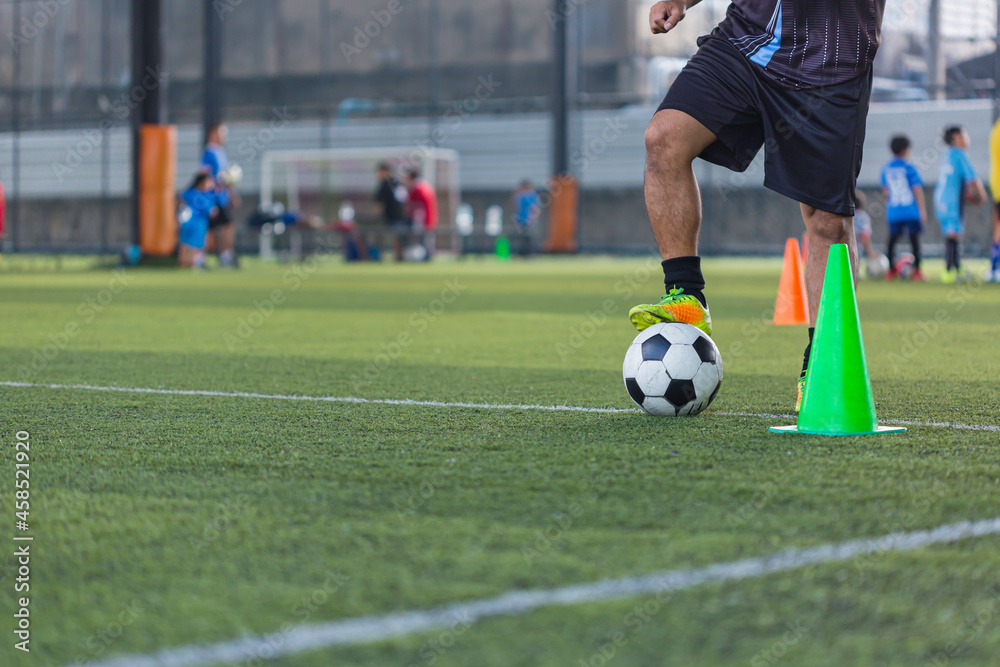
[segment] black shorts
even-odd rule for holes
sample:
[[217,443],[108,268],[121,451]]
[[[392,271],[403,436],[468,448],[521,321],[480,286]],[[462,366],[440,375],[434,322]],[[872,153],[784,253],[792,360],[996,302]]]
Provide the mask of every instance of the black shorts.
[[761,147],[765,147],[765,187],[815,208],[844,216],[853,216],[856,180],[860,170],[871,87],[871,73],[839,84],[814,89],[789,89],[778,86],[765,76],[724,38],[711,36],[701,40],[699,49],[676,78],[658,109],[675,109],[690,115],[718,137],[699,157],[705,160],[741,173],[748,168]]
[[216,213],[209,218],[209,229],[212,230],[216,228],[230,223],[232,220],[231,212],[229,207],[221,207],[221,206],[216,209]]
[[388,233],[400,237],[408,236],[413,230],[413,226],[412,221],[404,220],[396,220],[394,221],[386,221],[386,228]]

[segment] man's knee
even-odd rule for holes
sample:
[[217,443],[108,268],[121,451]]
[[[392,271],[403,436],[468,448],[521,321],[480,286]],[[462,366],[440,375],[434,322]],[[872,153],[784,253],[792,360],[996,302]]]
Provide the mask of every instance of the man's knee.
[[841,243],[846,241],[853,227],[853,219],[827,212],[814,209],[806,220],[810,233],[832,243]]
[[652,119],[645,132],[645,142],[647,154],[647,163],[665,168],[689,165],[700,153],[702,149],[692,144],[683,128],[675,115],[668,112],[658,112]]

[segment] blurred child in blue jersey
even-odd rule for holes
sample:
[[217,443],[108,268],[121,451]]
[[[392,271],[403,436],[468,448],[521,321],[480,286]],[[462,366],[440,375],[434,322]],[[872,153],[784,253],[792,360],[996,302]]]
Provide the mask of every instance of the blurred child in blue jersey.
[[209,221],[209,230],[214,237],[216,251],[219,255],[220,264],[225,267],[237,267],[237,262],[234,251],[235,239],[235,227],[232,208],[240,203],[233,189],[242,171],[235,165],[230,165],[225,148],[228,137],[227,125],[215,124],[208,129],[206,141],[200,164],[200,171],[207,173],[213,180],[219,196],[219,204],[215,213]]
[[525,256],[530,256],[534,254],[534,228],[540,212],[539,197],[530,180],[524,179],[513,194],[514,204],[514,220],[520,239],[520,253]]
[[854,222],[855,234],[858,242],[864,251],[864,254],[869,266],[878,261],[880,254],[874,247],[872,241],[873,232],[871,218],[867,211],[867,199],[863,192],[856,190],[855,195],[855,209]]
[[966,152],[970,146],[971,141],[965,128],[957,125],[946,128],[943,138],[948,148],[942,160],[934,196],[935,210],[945,241],[945,251],[946,269],[942,276],[942,282],[950,284],[964,276],[961,271],[960,243],[964,230],[965,206],[966,202],[976,205],[986,202],[986,192],[971,163]]
[[895,261],[895,248],[904,231],[908,233],[914,259],[912,279],[923,282],[926,278],[920,268],[921,260],[920,234],[923,230],[926,216],[923,182],[916,168],[910,160],[911,142],[908,136],[901,134],[891,137],[890,147],[893,157],[883,168],[881,174],[881,181],[887,201],[886,214],[889,230],[887,253],[890,268],[886,275],[886,280],[892,280],[900,274]]
[[205,257],[204,249],[211,217],[216,213],[219,207],[219,197],[214,179],[207,173],[199,172],[191,185],[182,195],[182,203],[179,210],[178,219],[180,223],[178,265],[186,267],[203,268]]

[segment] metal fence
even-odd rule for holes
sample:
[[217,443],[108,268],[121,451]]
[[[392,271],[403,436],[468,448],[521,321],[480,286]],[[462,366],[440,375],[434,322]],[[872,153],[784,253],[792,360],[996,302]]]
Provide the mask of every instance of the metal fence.
[[[7,250],[115,250],[128,240],[127,205],[131,182],[129,112],[150,86],[163,87],[167,122],[180,125],[179,182],[186,182],[197,156],[203,112],[206,9],[220,16],[222,116],[235,127],[229,152],[247,171],[246,188],[254,190],[254,157],[240,154],[241,142],[262,130],[280,113],[294,119],[273,147],[323,147],[420,140],[437,127],[450,127],[457,108],[463,123],[437,144],[463,152],[463,184],[482,192],[496,190],[516,175],[543,181],[550,168],[548,110],[552,30],[551,3],[526,0],[407,0],[397,16],[385,0],[163,0],[164,70],[132,84],[130,0],[0,0],[0,176],[8,197]],[[556,20],[573,21],[580,110],[575,127],[576,165],[586,188],[634,188],[642,133],[634,129],[595,156],[591,143],[609,119],[627,117],[638,128],[658,92],[652,73],[657,58],[684,58],[695,50],[695,39],[724,15],[726,0],[704,0],[669,39],[651,39],[643,28],[649,0],[567,0]],[[995,88],[996,0],[887,0],[882,49],[876,64],[876,100],[924,100],[944,93],[951,98],[992,98]],[[461,107],[484,75],[502,84],[467,112]],[[946,65],[946,76],[935,85],[929,63],[936,52]],[[938,13],[942,18],[936,29],[929,18]]]

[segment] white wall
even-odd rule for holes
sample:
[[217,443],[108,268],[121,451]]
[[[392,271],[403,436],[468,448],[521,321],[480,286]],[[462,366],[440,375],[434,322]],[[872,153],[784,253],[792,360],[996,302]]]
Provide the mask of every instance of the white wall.
[[[24,198],[58,198],[99,197],[102,191],[101,155],[105,141],[109,152],[108,191],[112,197],[126,196],[130,185],[130,135],[126,126],[103,133],[97,129],[23,133],[20,138],[21,194]],[[550,154],[549,117],[542,113],[441,119],[438,147],[457,149],[461,156],[461,182],[464,189],[506,191],[525,176],[543,184],[549,175]],[[964,123],[973,139],[972,162],[985,180],[988,172],[988,137],[991,120],[991,104],[987,100],[874,105],[870,114],[860,186],[876,186],[880,167],[889,158],[888,141],[892,133],[905,131],[914,139],[917,160],[926,182],[934,182],[942,145],[940,136],[943,126]],[[574,156],[585,189],[641,188],[644,157],[643,132],[653,112],[653,107],[635,107],[616,110],[589,111],[582,114],[582,130],[578,131],[580,150]],[[244,179],[240,189],[249,194],[259,190],[259,149],[297,149],[322,147],[322,128],[317,121],[291,121],[282,127],[280,122],[231,125],[229,151],[230,159],[244,167]],[[329,147],[412,146],[429,145],[427,119],[397,119],[358,120],[328,127]],[[762,183],[761,155],[743,176],[701,162],[695,167],[704,186],[728,184],[733,187],[757,187]],[[198,163],[201,127],[188,125],[178,128],[178,188],[189,180]],[[0,177],[12,197],[12,134],[0,134]]]

